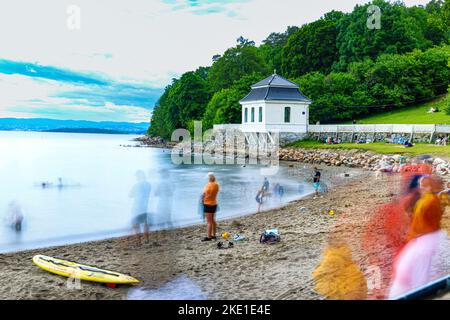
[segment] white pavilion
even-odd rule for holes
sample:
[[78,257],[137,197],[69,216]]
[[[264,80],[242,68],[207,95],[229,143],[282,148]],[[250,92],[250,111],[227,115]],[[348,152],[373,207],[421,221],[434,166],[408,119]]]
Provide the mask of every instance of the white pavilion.
[[309,116],[309,105],[313,102],[305,97],[299,89],[298,85],[276,74],[276,71],[273,75],[251,86],[251,90],[249,94],[240,101],[242,108],[242,123],[238,125],[234,124],[215,125],[214,130],[236,129],[241,130],[246,136],[247,141],[257,139],[261,136],[267,136],[271,140],[271,133],[277,132],[282,136],[292,135],[293,140],[303,137],[308,132]]

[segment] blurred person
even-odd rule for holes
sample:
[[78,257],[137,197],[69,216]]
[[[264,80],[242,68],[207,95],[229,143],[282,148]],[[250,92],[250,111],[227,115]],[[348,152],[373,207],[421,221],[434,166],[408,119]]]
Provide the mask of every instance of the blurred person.
[[60,189],[64,187],[63,182],[61,177],[59,177],[58,180],[57,187]]
[[[443,188],[442,180],[438,177],[429,175],[421,178],[420,183],[421,196],[414,208],[411,223],[407,237],[407,243],[401,251],[395,261],[391,287],[389,293],[389,298],[394,298],[427,284],[436,276],[433,271],[440,268],[439,265],[443,264],[443,260],[439,258],[443,247],[442,244],[448,241],[447,234],[441,230],[441,221],[443,214],[443,209],[438,194]],[[448,273],[448,268],[443,272]]]
[[146,177],[144,172],[140,170],[136,172],[136,178],[137,182],[132,188],[129,194],[129,197],[134,199],[133,203],[132,212],[133,217],[132,220],[132,225],[134,232],[137,237],[139,244],[142,244],[141,235],[141,226],[143,229],[143,235],[147,243],[149,239],[148,207],[151,189],[151,186],[149,182],[147,182]]
[[22,210],[19,204],[15,201],[11,201],[8,206],[8,212],[7,217],[9,222],[11,226],[16,232],[20,232],[22,229],[22,222],[23,224],[24,216]]
[[315,196],[314,198],[318,197],[320,195],[321,179],[321,173],[316,166],[315,168],[314,166],[315,175],[314,173],[313,180],[313,185],[315,192]]
[[276,184],[274,188],[274,193],[277,197],[278,195],[279,201],[281,201],[284,194],[284,188],[281,184],[277,183]]
[[265,176],[263,184],[263,188],[264,192],[270,191],[269,190],[270,184],[268,178],[266,177]]
[[350,248],[343,243],[333,243],[325,249],[319,264],[312,273],[312,277],[315,283],[315,291],[324,297],[331,300],[361,300],[367,298],[367,282],[364,274],[359,266],[354,260]]
[[158,216],[162,217],[163,221],[162,222],[162,227],[170,229],[173,227],[172,220],[172,204],[175,186],[169,182],[170,180],[170,171],[166,169],[160,170],[161,178],[161,182],[157,186],[155,190],[155,196],[158,197],[157,212]]
[[50,187],[52,184],[50,182],[44,181],[42,182],[41,183],[41,187],[44,189]]
[[255,199],[258,204],[258,213],[262,212],[261,211],[261,208],[264,201],[265,191],[264,193],[264,188],[261,188],[257,193]]
[[211,171],[208,175],[208,182],[204,189],[203,194],[203,205],[207,227],[207,236],[202,241],[206,242],[207,241],[217,240],[216,234],[217,224],[215,219],[215,215],[217,211],[218,204],[217,197],[220,190],[220,187],[216,180],[215,176]]
[[435,144],[437,145],[441,145],[441,141],[442,141],[440,137],[436,139]]
[[382,299],[386,298],[386,288],[389,287],[395,259],[407,242],[407,238],[414,208],[421,195],[419,188],[419,181],[422,176],[415,174],[403,173],[401,183],[402,194],[386,204],[375,209],[364,230],[362,242],[364,251],[368,258],[367,265],[372,267],[376,267],[380,274],[380,282],[378,287],[372,288],[368,291],[368,299]]
[[436,176],[429,176],[429,175],[421,178],[419,183],[420,187],[421,196],[414,209],[411,228],[408,237],[409,241],[426,233],[435,231],[440,229],[440,224],[443,213],[443,211],[438,194],[442,191],[443,187],[442,179]]

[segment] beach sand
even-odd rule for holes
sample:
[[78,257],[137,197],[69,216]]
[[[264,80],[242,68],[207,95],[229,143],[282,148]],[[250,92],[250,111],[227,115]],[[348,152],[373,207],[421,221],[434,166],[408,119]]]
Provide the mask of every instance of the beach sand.
[[[130,287],[125,286],[111,289],[99,284],[82,282],[80,288],[71,288],[66,278],[50,274],[36,267],[31,260],[35,254],[44,254],[129,274],[141,280],[139,287],[148,290],[157,289],[178,276],[187,277],[200,288],[205,298],[210,299],[324,299],[315,290],[311,274],[320,261],[324,249],[329,239],[344,238],[350,243],[359,241],[371,209],[388,202],[396,191],[393,186],[398,179],[386,176],[376,181],[372,173],[364,173],[356,178],[350,177],[339,186],[332,189],[321,198],[313,200],[312,196],[291,203],[282,208],[248,216],[219,222],[219,233],[226,231],[243,235],[249,240],[235,244],[234,249],[218,250],[215,243],[204,243],[200,241],[206,231],[204,225],[152,233],[152,242],[141,246],[128,246],[124,238],[115,239],[0,255],[0,299],[127,299]],[[275,245],[261,245],[258,240],[262,230],[279,228],[282,242]],[[365,260],[364,252],[354,252],[355,259]],[[450,230],[450,220],[447,213],[443,225]],[[351,169],[336,171],[326,168],[332,175]],[[333,217],[329,213],[330,208],[336,212]]]

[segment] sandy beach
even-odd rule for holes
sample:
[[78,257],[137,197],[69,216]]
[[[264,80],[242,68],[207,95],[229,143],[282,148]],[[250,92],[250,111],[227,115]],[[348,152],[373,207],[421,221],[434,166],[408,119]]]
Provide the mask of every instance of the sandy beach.
[[[344,168],[325,167],[325,172],[330,176],[342,177],[345,172],[351,172],[350,177],[340,179],[340,185],[333,188],[321,198],[313,200],[312,196],[291,203],[282,208],[248,216],[219,222],[219,231],[243,234],[248,240],[235,244],[234,249],[218,250],[215,243],[204,243],[200,241],[205,231],[205,226],[196,226],[180,229],[152,233],[152,242],[141,246],[127,246],[126,239],[122,238],[0,255],[0,299],[127,299],[130,287],[125,286],[111,289],[99,284],[82,282],[80,288],[71,289],[67,285],[67,279],[45,272],[34,265],[31,260],[35,254],[44,254],[129,274],[141,280],[140,289],[157,289],[178,276],[187,277],[200,288],[205,298],[210,299],[323,299],[315,290],[311,274],[318,264],[327,242],[336,239],[345,239],[351,247],[356,261],[361,262],[367,258],[358,246],[366,222],[371,213],[370,209],[388,202],[397,191],[394,187],[399,177],[385,176],[376,181],[373,173]],[[275,245],[261,245],[258,240],[262,230],[279,228],[282,242]],[[450,231],[450,218],[447,211],[443,226]],[[295,162],[293,170],[304,165]],[[336,214],[329,215],[331,208]]]

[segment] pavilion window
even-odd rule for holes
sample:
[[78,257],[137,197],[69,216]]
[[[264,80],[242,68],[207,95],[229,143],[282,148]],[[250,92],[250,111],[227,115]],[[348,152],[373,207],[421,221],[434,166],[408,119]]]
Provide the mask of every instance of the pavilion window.
[[251,109],[251,122],[255,122],[255,109],[253,106]]
[[247,123],[248,121],[248,108],[245,108],[244,115],[244,122]]
[[291,121],[291,107],[285,107],[284,114],[284,122],[286,123],[290,123]]
[[263,108],[261,107],[259,107],[259,122],[262,123],[263,121]]

